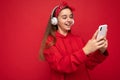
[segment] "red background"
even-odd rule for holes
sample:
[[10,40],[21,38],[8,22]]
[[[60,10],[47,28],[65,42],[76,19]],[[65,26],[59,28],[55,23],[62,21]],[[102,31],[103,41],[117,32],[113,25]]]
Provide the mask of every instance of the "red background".
[[[0,80],[49,80],[49,67],[47,63],[45,62],[41,62],[39,59],[39,51],[40,45],[46,26],[48,19],[52,9],[53,9],[55,5],[59,4],[59,0],[1,0],[0,3],[0,37],[1,35],[0,42],[1,49],[0,52]],[[90,71],[91,76],[93,80],[120,80],[120,75],[119,77],[120,69],[120,64],[119,60],[120,56],[120,41],[119,34],[120,34],[119,30],[120,24],[120,1],[118,0],[66,0],[68,3],[76,9],[74,13],[75,19],[75,24],[72,31],[76,34],[82,36],[85,41],[86,41],[91,38],[92,34],[93,34],[100,24],[108,24],[108,35],[109,45],[108,50],[110,55],[109,56],[103,63],[97,66],[94,70]]]

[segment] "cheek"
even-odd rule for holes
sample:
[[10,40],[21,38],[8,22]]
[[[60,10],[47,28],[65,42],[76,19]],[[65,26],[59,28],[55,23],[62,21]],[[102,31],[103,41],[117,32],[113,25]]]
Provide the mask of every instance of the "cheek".
[[62,25],[63,23],[64,25],[65,21],[64,19],[59,19],[58,22],[58,24]]

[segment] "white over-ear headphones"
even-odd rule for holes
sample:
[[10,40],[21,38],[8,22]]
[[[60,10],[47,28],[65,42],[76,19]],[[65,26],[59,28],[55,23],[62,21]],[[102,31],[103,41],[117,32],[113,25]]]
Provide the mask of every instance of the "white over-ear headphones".
[[75,21],[74,23],[74,19],[73,18],[72,25],[74,25]]
[[[57,6],[52,10],[51,17],[51,24],[53,25],[57,25],[58,23],[58,21],[56,17],[53,17],[54,13],[58,6]],[[73,18],[72,25],[74,25],[74,20]]]
[[53,17],[54,13],[58,6],[57,6],[52,10],[51,17],[51,24],[53,25],[57,25],[58,23],[58,21],[56,17]]

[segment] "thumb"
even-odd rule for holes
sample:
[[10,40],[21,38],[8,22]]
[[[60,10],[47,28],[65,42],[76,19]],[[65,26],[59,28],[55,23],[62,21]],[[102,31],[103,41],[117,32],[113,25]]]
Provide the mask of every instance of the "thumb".
[[98,30],[95,30],[97,31],[93,34],[92,39],[96,39],[98,32]]

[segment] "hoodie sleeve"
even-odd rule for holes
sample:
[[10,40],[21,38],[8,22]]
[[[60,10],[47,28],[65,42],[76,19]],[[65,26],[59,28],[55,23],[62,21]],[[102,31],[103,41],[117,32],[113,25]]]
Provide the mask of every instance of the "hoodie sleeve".
[[103,62],[108,56],[108,51],[107,50],[103,53],[99,53],[101,52],[97,51],[94,53],[88,56],[88,60],[86,61],[86,65],[88,69],[94,69],[95,66]]
[[76,70],[79,66],[79,64],[80,64],[84,63],[87,59],[87,57],[84,53],[82,49],[81,49],[78,51],[77,51],[70,55],[64,56],[62,56],[60,52],[59,52],[55,46],[53,46],[48,49],[44,50],[44,54],[45,58],[48,62],[51,68],[57,71],[66,73],[70,73]]
[[[92,53],[87,56],[87,60],[86,60],[85,64],[88,69],[94,69],[94,67],[95,67],[99,64],[103,62],[108,56],[108,54],[109,54],[107,50],[103,53],[99,53],[101,52],[97,50],[96,52]],[[83,42],[83,44],[80,43],[79,46],[82,45],[83,48],[84,46],[85,45],[83,39],[82,41],[80,37],[78,40]]]

